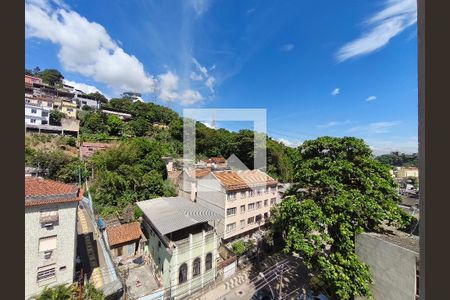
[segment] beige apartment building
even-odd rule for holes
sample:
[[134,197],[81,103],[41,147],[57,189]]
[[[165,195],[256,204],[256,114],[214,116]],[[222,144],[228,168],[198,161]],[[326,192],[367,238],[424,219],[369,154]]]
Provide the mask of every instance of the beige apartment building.
[[222,220],[216,227],[217,233],[223,240],[228,242],[250,234],[254,232],[264,225],[270,215],[270,209],[276,204],[278,192],[277,187],[278,182],[260,170],[228,171],[218,171],[212,172],[198,179],[197,186],[197,193],[196,202],[207,207],[223,216]]
[[398,178],[404,178],[413,177],[418,178],[419,176],[419,172],[418,168],[414,167],[406,168],[408,167],[403,167],[399,169],[397,175]]

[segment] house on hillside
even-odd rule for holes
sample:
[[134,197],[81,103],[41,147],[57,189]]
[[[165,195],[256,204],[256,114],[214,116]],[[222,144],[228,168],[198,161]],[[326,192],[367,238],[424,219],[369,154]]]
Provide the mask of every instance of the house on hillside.
[[28,298],[41,292],[45,286],[51,287],[62,284],[71,284],[74,279],[77,232],[76,228],[77,208],[83,193],[78,186],[35,177],[25,177],[25,294]]
[[207,167],[215,169],[226,168],[227,166],[227,161],[225,158],[221,157],[211,157],[203,161],[206,164],[206,168]]
[[122,120],[127,121],[131,119],[132,119],[132,115],[128,113],[122,112],[117,111],[109,109],[101,109],[101,113],[102,112],[109,115],[114,115],[118,117]]
[[397,178],[404,178],[413,177],[418,178],[419,176],[419,171],[417,167],[402,167],[398,170],[397,174]]
[[178,196],[183,197],[190,199],[191,201],[195,201],[197,196],[197,183],[198,179],[205,176],[211,172],[211,168],[198,168],[190,170],[184,169],[180,176],[180,180],[178,182]]
[[219,171],[211,172],[204,176],[198,179],[198,184],[196,202],[213,210],[222,215],[223,221],[216,227],[218,235],[227,242],[252,234],[263,226],[270,215],[270,209],[276,205],[278,194],[278,182],[260,170],[247,170],[245,171]]
[[88,158],[98,151],[104,150],[109,148],[113,146],[113,144],[103,143],[83,142],[80,148],[80,159],[84,159]]
[[106,234],[111,254],[113,258],[121,257],[122,258],[134,257],[135,255],[139,255],[143,253],[144,247],[147,240],[146,239],[141,230],[140,223],[136,222],[111,226],[106,227]]
[[216,260],[218,253],[219,241],[214,229],[208,222],[214,222],[220,220],[221,216],[208,208],[181,197],[163,197],[136,203],[143,213],[143,228],[148,240],[149,252],[163,279],[164,288],[166,292],[165,299],[179,299],[184,298],[212,283],[216,277]]
[[27,104],[26,102],[25,107],[25,124],[32,125],[45,125],[49,124],[49,122],[50,108],[44,107],[39,105],[31,104]]

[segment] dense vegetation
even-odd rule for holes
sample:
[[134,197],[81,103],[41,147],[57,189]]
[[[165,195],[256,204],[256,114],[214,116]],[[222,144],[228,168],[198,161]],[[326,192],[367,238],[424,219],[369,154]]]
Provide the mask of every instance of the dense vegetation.
[[416,153],[412,154],[408,154],[396,152],[391,152],[390,154],[386,154],[382,155],[376,157],[377,160],[387,165],[397,167],[418,167],[418,154]]
[[355,253],[355,234],[367,231],[383,231],[382,224],[387,221],[391,225],[402,226],[411,220],[398,206],[399,198],[395,183],[389,173],[389,167],[373,159],[371,150],[362,140],[348,137],[340,138],[323,137],[315,140],[306,141],[298,148],[299,162],[295,167],[294,179],[296,183],[288,198],[273,211],[273,223],[274,237],[278,236],[284,245],[284,251],[288,253],[296,252],[301,254],[306,264],[315,275],[321,290],[326,292],[331,299],[351,299],[357,295],[372,297],[369,287],[371,276],[368,267],[358,259]]

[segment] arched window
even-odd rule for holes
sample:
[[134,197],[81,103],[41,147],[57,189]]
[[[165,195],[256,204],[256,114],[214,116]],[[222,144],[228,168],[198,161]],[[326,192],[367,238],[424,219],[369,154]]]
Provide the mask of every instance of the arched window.
[[208,253],[206,256],[205,261],[205,268],[206,270],[210,270],[212,267],[212,253]]
[[181,284],[187,281],[187,265],[188,264],[184,263],[180,266],[179,271],[179,284]]
[[196,276],[200,275],[201,266],[201,262],[200,258],[196,258],[193,263],[193,277],[197,277]]

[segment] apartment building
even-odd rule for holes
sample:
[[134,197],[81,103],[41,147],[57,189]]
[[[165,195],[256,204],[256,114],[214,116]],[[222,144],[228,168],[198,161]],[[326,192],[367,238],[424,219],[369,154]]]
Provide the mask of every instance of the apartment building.
[[211,172],[205,176],[198,179],[197,186],[197,193],[196,202],[222,214],[223,220],[216,228],[218,235],[226,242],[251,234],[263,226],[270,215],[270,209],[276,204],[278,195],[277,187],[278,182],[260,170],[247,170],[243,171],[219,171]]
[[400,167],[397,173],[397,178],[404,178],[413,177],[418,178],[419,176],[419,171],[417,167]]
[[36,97],[32,96],[28,97],[26,95],[25,100],[25,104],[33,105],[38,106],[49,109],[53,109],[53,105],[54,99],[43,97]]
[[143,229],[148,241],[148,247],[154,263],[163,280],[164,288],[166,292],[165,299],[179,299],[184,298],[214,282],[216,275],[216,259],[218,255],[219,240],[214,229],[208,222],[218,222],[222,217],[208,208],[182,197],[164,197],[143,201],[136,203],[143,213]]
[[30,125],[45,125],[49,124],[49,121],[50,109],[46,107],[33,104],[27,104],[26,102],[25,107],[25,124]]
[[25,177],[25,295],[27,299],[32,296],[40,293],[45,286],[50,287],[61,284],[69,284],[73,282],[75,265],[77,232],[76,231],[76,217],[78,204],[82,196],[82,192],[77,186],[34,177]]

